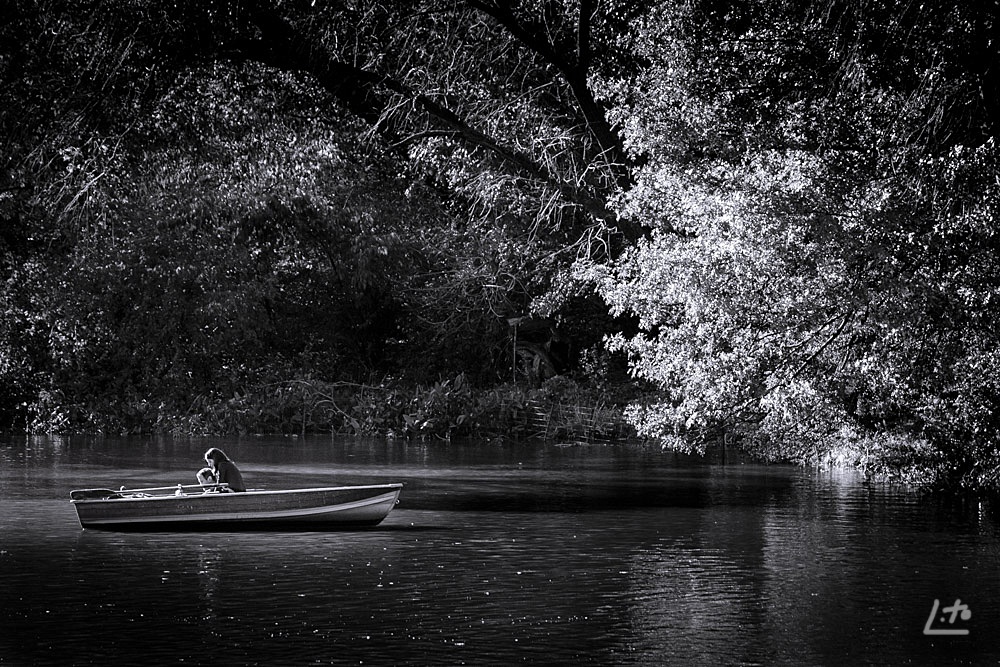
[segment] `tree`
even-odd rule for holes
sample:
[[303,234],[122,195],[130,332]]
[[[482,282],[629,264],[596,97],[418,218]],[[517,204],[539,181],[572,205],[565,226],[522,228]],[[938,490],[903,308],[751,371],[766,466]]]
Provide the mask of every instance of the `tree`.
[[768,458],[816,461],[851,443],[873,455],[862,462],[882,471],[919,468],[946,484],[995,487],[998,467],[996,355],[992,348],[998,322],[990,307],[1000,283],[993,226],[998,203],[995,95],[997,57],[982,26],[995,24],[995,9],[855,3],[732,3],[664,7],[664,13],[644,24],[638,57],[650,61],[638,86],[651,94],[628,101],[613,116],[628,120],[627,142],[644,163],[622,205],[622,215],[650,225],[653,235],[607,266],[581,265],[580,273],[596,281],[614,310],[640,316],[642,333],[614,338],[613,345],[633,356],[635,374],[660,386],[661,394],[632,413],[642,431],[683,448],[699,448],[724,432]]
[[507,315],[524,313],[574,255],[574,246],[624,224],[610,213],[605,198],[627,178],[621,144],[588,86],[588,74],[605,55],[626,15],[598,12],[591,2],[573,6],[473,2],[379,3],[153,3],[143,0],[19,4],[6,32],[4,74],[8,107],[23,113],[4,115],[6,153],[4,214],[21,232],[7,256],[9,271],[3,298],[11,323],[2,342],[26,394],[60,391],[101,404],[167,391],[180,403],[207,386],[219,391],[253,380],[268,353],[297,365],[307,356],[345,376],[398,371],[392,361],[435,360],[423,373],[483,365],[504,347]]

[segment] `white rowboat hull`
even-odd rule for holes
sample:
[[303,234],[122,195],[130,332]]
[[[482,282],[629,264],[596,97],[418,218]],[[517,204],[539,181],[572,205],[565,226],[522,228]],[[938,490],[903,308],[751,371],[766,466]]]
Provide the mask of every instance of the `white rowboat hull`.
[[[271,528],[304,529],[373,526],[381,522],[396,504],[402,485],[398,484],[269,491],[251,491],[236,493],[197,493],[177,495],[150,495],[125,491],[115,492],[104,498],[87,497],[88,491],[73,491],[73,501],[82,527],[118,530]],[[91,496],[97,490],[89,490]]]

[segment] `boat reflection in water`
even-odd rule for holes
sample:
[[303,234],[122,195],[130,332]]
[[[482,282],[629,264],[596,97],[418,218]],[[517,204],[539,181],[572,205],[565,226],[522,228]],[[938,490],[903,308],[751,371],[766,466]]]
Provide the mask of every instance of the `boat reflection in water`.
[[200,485],[114,491],[109,489],[86,489],[71,491],[71,499],[82,527],[109,530],[292,529],[307,530],[374,526],[384,520],[397,501],[403,485],[397,484],[331,487],[273,491],[253,490],[240,493],[207,491]]

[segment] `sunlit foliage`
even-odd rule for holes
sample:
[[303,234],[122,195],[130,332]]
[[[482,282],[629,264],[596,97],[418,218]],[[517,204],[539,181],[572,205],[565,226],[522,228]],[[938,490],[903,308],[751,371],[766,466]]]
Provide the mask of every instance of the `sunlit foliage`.
[[[642,330],[637,336],[613,336],[611,345],[632,355],[634,375],[653,381],[663,392],[632,412],[642,431],[681,448],[699,449],[725,435],[770,458],[812,461],[845,454],[884,473],[906,458],[950,483],[975,486],[997,482],[997,300],[1000,281],[995,226],[1000,195],[994,100],[987,102],[996,68],[970,61],[985,50],[975,10],[833,2],[820,6],[773,2],[764,4],[682,5],[643,25],[635,44],[650,66],[634,85],[646,94],[630,98],[618,112],[632,153],[645,162],[621,204],[622,214],[650,227],[651,235],[609,266],[580,264],[580,275],[596,280],[614,311],[638,315]],[[626,85],[610,80],[609,90]]]

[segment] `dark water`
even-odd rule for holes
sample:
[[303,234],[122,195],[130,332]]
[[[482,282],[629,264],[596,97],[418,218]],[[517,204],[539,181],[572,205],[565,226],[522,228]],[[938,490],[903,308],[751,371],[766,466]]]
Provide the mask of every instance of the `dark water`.
[[[639,665],[976,664],[1000,662],[1000,540],[995,516],[986,505],[951,505],[863,483],[853,474],[706,462],[639,448],[430,443],[426,444],[284,439],[126,441],[0,438],[0,665],[264,665],[361,664],[371,665],[632,664]],[[239,462],[250,486],[270,488],[399,481],[406,483],[399,506],[378,529],[322,533],[121,533],[81,530],[67,496],[70,488],[166,485],[192,481],[203,450],[218,445]],[[967,629],[968,635],[924,635],[935,599],[945,608],[958,599],[968,606],[969,616],[937,614],[930,629]]]

